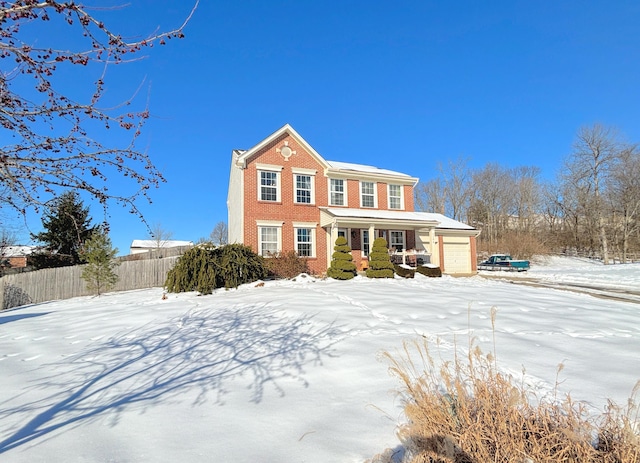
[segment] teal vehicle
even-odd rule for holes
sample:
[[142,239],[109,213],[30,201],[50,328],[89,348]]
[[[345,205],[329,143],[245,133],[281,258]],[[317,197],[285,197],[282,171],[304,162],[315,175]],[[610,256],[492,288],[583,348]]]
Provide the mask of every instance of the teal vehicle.
[[530,262],[527,260],[514,260],[509,254],[494,254],[485,261],[480,263],[478,266],[478,270],[518,271],[519,272],[528,270],[530,267]]

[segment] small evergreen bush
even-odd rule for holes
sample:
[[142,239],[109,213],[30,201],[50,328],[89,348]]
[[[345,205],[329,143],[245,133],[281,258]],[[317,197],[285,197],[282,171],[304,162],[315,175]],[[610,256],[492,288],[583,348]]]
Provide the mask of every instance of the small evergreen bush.
[[398,275],[405,278],[414,278],[416,270],[416,269],[411,268],[407,268],[400,265],[394,264],[394,272]]
[[353,262],[353,259],[351,253],[351,249],[348,245],[346,238],[341,236],[336,239],[331,264],[327,271],[327,276],[334,279],[345,280],[352,279],[356,274],[356,266]]
[[308,260],[307,258],[299,256],[294,250],[277,253],[272,255],[267,259],[265,259],[265,264],[268,270],[270,276],[290,279],[302,273],[309,273]]
[[114,259],[118,251],[112,247],[109,237],[104,233],[100,231],[94,231],[90,238],[86,241],[81,252],[81,258],[88,263],[82,270],[81,278],[86,281],[87,289],[94,292],[98,295],[114,287],[118,280],[118,276],[115,272],[115,269],[120,263]]
[[387,245],[387,241],[383,238],[375,238],[369,257],[369,267],[366,272],[366,276],[370,278],[394,278],[394,267],[390,260]]
[[253,252],[249,247],[238,244],[233,244],[217,247],[209,243],[205,243],[188,250],[176,263],[173,269],[169,271],[165,285],[169,292],[176,292],[197,291],[202,294],[211,294],[214,289],[222,287],[229,288],[235,288],[241,284],[248,283],[264,278],[267,274],[264,259]]
[[428,277],[440,277],[442,276],[442,272],[440,268],[441,267],[434,267],[418,266],[416,269],[417,272]]

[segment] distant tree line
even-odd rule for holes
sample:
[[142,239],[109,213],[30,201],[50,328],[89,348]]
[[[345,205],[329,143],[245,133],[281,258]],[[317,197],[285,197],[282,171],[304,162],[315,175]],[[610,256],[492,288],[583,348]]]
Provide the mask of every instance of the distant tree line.
[[438,167],[439,177],[418,184],[415,190],[416,208],[423,211],[438,212],[476,227],[482,231],[478,239],[478,251],[495,252],[506,251],[526,257],[539,252],[574,252],[590,254],[602,258],[606,264],[614,257],[626,262],[629,254],[640,252],[640,151],[637,144],[626,142],[615,128],[595,124],[580,128],[576,135],[572,151],[563,162],[554,181],[541,181],[539,168],[535,166],[505,168],[495,163],[489,163],[479,169],[469,168],[469,159],[459,158]]

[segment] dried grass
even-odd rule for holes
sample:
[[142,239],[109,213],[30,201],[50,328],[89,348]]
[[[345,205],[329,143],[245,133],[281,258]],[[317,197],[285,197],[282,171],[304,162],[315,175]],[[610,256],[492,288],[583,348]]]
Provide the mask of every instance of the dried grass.
[[[389,458],[389,451],[370,461],[382,463],[485,463],[489,462],[514,463],[631,463],[640,462],[640,440],[638,432],[638,408],[634,400],[640,388],[640,381],[636,386],[626,407],[619,407],[610,402],[605,414],[593,418],[582,403],[574,402],[568,394],[562,401],[557,398],[558,381],[551,399],[538,398],[526,388],[522,380],[519,384],[510,376],[498,371],[495,354],[484,355],[470,338],[467,358],[455,357],[453,361],[435,360],[425,337],[417,341],[406,342],[399,354],[384,353],[390,364],[390,370],[402,383],[407,423],[400,428],[399,436],[404,448],[401,460]],[[492,309],[492,323],[495,323],[495,311]],[[560,364],[557,373],[563,371]]]

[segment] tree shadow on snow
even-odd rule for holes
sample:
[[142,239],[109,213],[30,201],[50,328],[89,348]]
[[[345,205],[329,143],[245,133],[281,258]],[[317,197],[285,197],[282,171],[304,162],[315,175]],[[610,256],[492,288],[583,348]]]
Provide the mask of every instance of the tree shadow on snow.
[[121,411],[137,406],[142,408],[170,400],[180,400],[177,396],[196,390],[195,405],[208,401],[212,395],[219,404],[230,380],[241,375],[244,381],[249,381],[254,403],[261,401],[266,383],[270,384],[283,396],[284,391],[277,381],[290,377],[306,385],[304,366],[322,363],[322,358],[332,355],[332,345],[341,339],[341,331],[332,324],[322,326],[312,321],[311,315],[292,318],[277,313],[265,306],[254,305],[240,308],[194,311],[163,324],[152,323],[88,348],[51,366],[55,374],[37,383],[34,388],[58,391],[46,398],[30,403],[0,409],[0,423],[8,416],[24,416],[24,422],[7,431],[11,434],[0,442],[0,454],[24,444],[85,423],[106,414],[116,422]]

